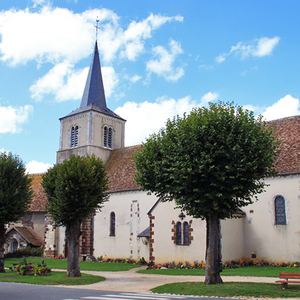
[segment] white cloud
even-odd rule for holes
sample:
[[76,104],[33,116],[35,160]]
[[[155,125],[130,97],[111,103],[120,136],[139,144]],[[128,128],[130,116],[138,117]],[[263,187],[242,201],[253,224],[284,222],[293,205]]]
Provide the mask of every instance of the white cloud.
[[167,119],[177,115],[182,116],[184,112],[190,112],[192,108],[202,105],[193,101],[192,101],[190,97],[185,97],[177,100],[170,98],[162,97],[157,99],[155,103],[150,103],[146,101],[142,103],[130,102],[126,102],[122,107],[118,107],[115,112],[127,120],[126,125],[126,146],[135,145],[140,143],[153,132],[158,132],[160,128],[164,127]]
[[[30,88],[31,95],[35,100],[40,101],[45,95],[54,94],[57,102],[65,101],[70,99],[74,100],[82,98],[88,72],[88,67],[78,70],[74,70],[74,66],[67,62],[63,62],[56,65],[45,75],[37,80]],[[104,82],[106,96],[109,97],[113,91],[118,82],[118,77],[113,68],[111,67],[102,67],[103,82]]]
[[272,120],[286,117],[290,116],[299,115],[300,113],[300,103],[299,99],[295,98],[294,98],[290,95],[286,95],[286,96],[282,98],[276,102],[271,106],[267,107],[263,113],[262,114],[265,118],[267,120]]
[[236,46],[232,46],[230,51],[226,55],[226,53],[221,54],[217,57],[214,59],[219,63],[221,63],[225,61],[227,55],[234,54],[239,56],[243,59],[244,59],[250,56],[257,57],[261,57],[269,55],[272,53],[275,47],[279,42],[281,37],[277,37],[277,36],[273,38],[263,37],[259,39],[254,40],[253,42],[249,44],[245,44],[244,42],[238,42]]
[[[107,9],[91,9],[77,14],[65,8],[53,8],[49,5],[45,5],[38,11],[31,12],[30,9],[20,10],[12,9],[0,12],[0,32],[2,39],[0,46],[1,60],[14,65],[26,62],[30,60],[35,60],[40,63],[49,62],[54,63],[63,61],[67,59],[71,62],[75,62],[88,56],[94,41],[95,33],[93,25],[96,16],[98,16],[100,29],[98,36],[101,41],[99,44],[99,49],[102,53],[105,61],[111,61],[119,51],[122,57],[133,60],[144,51],[144,41],[152,37],[152,32],[167,22],[176,21],[183,21],[183,17],[179,16],[171,17],[150,14],[149,17],[139,22],[132,21],[124,31],[119,22],[119,16],[112,11]],[[42,1],[35,1],[36,4],[43,4],[48,2]]]
[[144,20],[139,22],[133,21],[130,23],[127,29],[124,33],[122,38],[124,46],[124,48],[121,52],[121,56],[126,57],[130,60],[135,60],[138,55],[144,51],[144,40],[151,38],[153,30],[157,29],[161,26],[167,22],[176,21],[183,21],[183,16],[169,17],[163,16],[150,14],[150,16]]
[[26,172],[30,174],[40,173],[44,173],[50,168],[54,166],[48,163],[39,162],[32,160],[34,161],[29,162],[26,166]]
[[214,101],[218,99],[219,95],[220,94],[216,93],[209,92],[205,94],[201,99],[201,106],[204,106],[208,104],[208,102]]
[[38,5],[42,6],[43,5],[50,5],[50,0],[32,0],[33,4],[33,6],[34,8],[38,6]]
[[168,81],[176,81],[184,75],[184,71],[182,67],[178,67],[176,68],[173,66],[175,59],[179,54],[183,53],[180,43],[173,40],[169,42],[170,51],[166,50],[163,46],[157,46],[152,49],[152,53],[159,58],[156,60],[152,60],[148,61],[146,67],[149,74],[154,73],[160,76],[162,76]]
[[26,105],[22,107],[12,107],[10,106],[6,107],[0,106],[0,133],[18,133],[22,131],[22,125],[28,121],[33,112],[33,107],[30,105]]
[[[71,62],[75,62],[89,55],[93,43],[94,29],[90,22],[92,21],[82,14],[75,14],[67,9],[61,8],[53,8],[45,6],[38,11],[31,13],[29,9],[21,10],[12,9],[0,12],[0,33],[2,37],[0,48],[0,59],[5,62],[13,65],[26,63],[31,60],[36,60],[39,64],[49,62],[54,64],[66,60]],[[95,16],[99,10],[93,10]]]
[[[81,80],[86,70],[75,70],[76,63],[90,55],[93,48],[95,33],[95,29],[93,25],[95,21],[95,16],[98,16],[100,29],[98,33],[98,39],[102,42],[98,44],[103,61],[110,64],[117,57],[132,61],[137,59],[145,50],[145,42],[152,37],[153,32],[169,21],[183,22],[183,16],[170,17],[151,14],[146,18],[138,22],[133,20],[125,29],[119,23],[119,16],[111,10],[105,9],[90,9],[80,13],[75,13],[65,8],[52,7],[49,0],[33,0],[33,7],[22,10],[14,9],[0,11],[0,60],[7,64],[14,66],[36,60],[38,66],[48,62],[54,66],[49,72],[37,80],[30,88],[33,97],[38,100],[42,99],[45,94],[53,93],[57,101],[79,98],[83,92]],[[109,64],[106,71],[109,76],[105,80],[107,84],[106,91],[108,96],[113,90],[118,81],[118,76]],[[183,70],[167,74],[171,80],[175,80]]]
[[113,92],[119,81],[118,76],[115,71],[113,67],[103,67],[102,69],[103,81],[105,92],[106,97],[109,97]]
[[135,83],[141,79],[142,77],[138,75],[135,75],[129,78],[130,82]]
[[260,39],[259,38],[257,47],[255,48],[253,52],[253,56],[264,57],[262,56],[270,55],[275,47],[279,42],[280,38],[279,37],[269,38],[264,37]]
[[220,54],[219,56],[215,58],[216,62],[221,63],[224,61],[225,61],[226,57],[226,56],[225,52],[224,54]]

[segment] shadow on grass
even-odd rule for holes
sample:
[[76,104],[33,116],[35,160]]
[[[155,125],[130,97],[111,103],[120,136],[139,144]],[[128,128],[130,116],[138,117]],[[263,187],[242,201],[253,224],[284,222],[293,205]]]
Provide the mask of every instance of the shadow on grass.
[[289,285],[288,289],[283,290],[281,284],[257,283],[244,283],[230,282],[221,284],[213,285],[205,285],[201,282],[185,282],[181,283],[168,284],[154,288],[155,289],[150,290],[155,293],[165,293],[187,295],[207,296],[230,297],[243,297],[241,296],[260,298],[258,297],[281,298],[290,297],[294,298],[299,297],[300,293],[300,285]]

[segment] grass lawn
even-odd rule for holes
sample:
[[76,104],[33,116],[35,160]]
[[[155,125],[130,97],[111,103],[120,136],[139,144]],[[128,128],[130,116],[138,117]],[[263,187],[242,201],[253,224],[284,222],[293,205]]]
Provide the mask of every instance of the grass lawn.
[[[279,278],[279,272],[300,272],[300,268],[286,267],[267,267],[247,266],[249,267],[244,267],[233,269],[224,269],[220,276],[247,276],[270,277],[275,277]],[[205,276],[205,269],[159,269],[157,270],[142,270],[137,273],[153,274],[168,275],[184,275]]]
[[83,285],[90,284],[105,280],[105,278],[100,276],[95,276],[87,274],[82,274],[81,273],[82,277],[65,277],[66,272],[51,272],[51,275],[47,276],[22,275],[21,275],[14,271],[10,271],[10,270],[5,273],[0,273],[0,282],[8,282],[25,283],[43,285]]
[[260,298],[262,297],[277,298],[293,297],[295,298],[299,297],[300,293],[300,285],[289,285],[287,290],[283,290],[281,284],[253,283],[226,283],[214,285],[204,285],[203,283],[195,282],[187,282],[181,283],[168,284],[154,288],[151,292],[160,293],[166,293],[186,295],[208,296],[229,297],[237,297],[242,296]]
[[[129,270],[133,268],[140,267],[140,265],[129,264],[125,263],[120,263],[98,262],[91,262],[84,261],[80,262],[80,270],[97,271],[125,271]],[[48,267],[52,269],[67,269],[67,260],[53,259],[44,259],[44,260],[47,264]],[[21,258],[9,258],[5,259],[5,267],[12,267],[12,263],[18,263],[23,259]],[[39,262],[41,262],[43,258],[35,258],[29,257],[25,259],[28,261],[26,262],[31,262],[35,265]]]

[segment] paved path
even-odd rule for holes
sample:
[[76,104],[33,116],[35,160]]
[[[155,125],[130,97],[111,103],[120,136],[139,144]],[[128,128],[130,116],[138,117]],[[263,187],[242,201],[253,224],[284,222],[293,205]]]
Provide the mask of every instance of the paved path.
[[[193,282],[204,281],[204,276],[172,276],[166,275],[146,274],[136,273],[136,271],[146,269],[146,267],[142,267],[138,268],[134,268],[128,271],[117,272],[85,271],[81,271],[81,272],[94,275],[103,276],[107,280],[96,283],[88,285],[72,286],[65,286],[70,288],[91,289],[111,291],[133,292],[140,293],[150,293],[152,288],[162,285],[170,283],[183,282]],[[269,277],[257,277],[235,276],[222,276],[223,282],[247,282],[270,283],[274,283],[277,278]],[[296,299],[300,300],[300,296],[299,298],[288,298],[289,300]],[[280,300],[277,297],[276,300]]]

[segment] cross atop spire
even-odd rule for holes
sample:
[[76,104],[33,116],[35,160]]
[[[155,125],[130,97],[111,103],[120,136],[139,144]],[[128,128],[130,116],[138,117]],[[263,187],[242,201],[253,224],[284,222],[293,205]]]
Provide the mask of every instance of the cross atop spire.
[[96,28],[96,42],[97,40],[98,30],[100,30],[99,25],[99,21],[98,16],[96,20],[96,25],[93,26]]
[[102,76],[99,55],[97,41],[96,39],[94,51],[84,91],[81,102],[80,107],[66,116],[70,116],[90,110],[94,110],[119,119],[124,120],[119,116],[107,107]]

